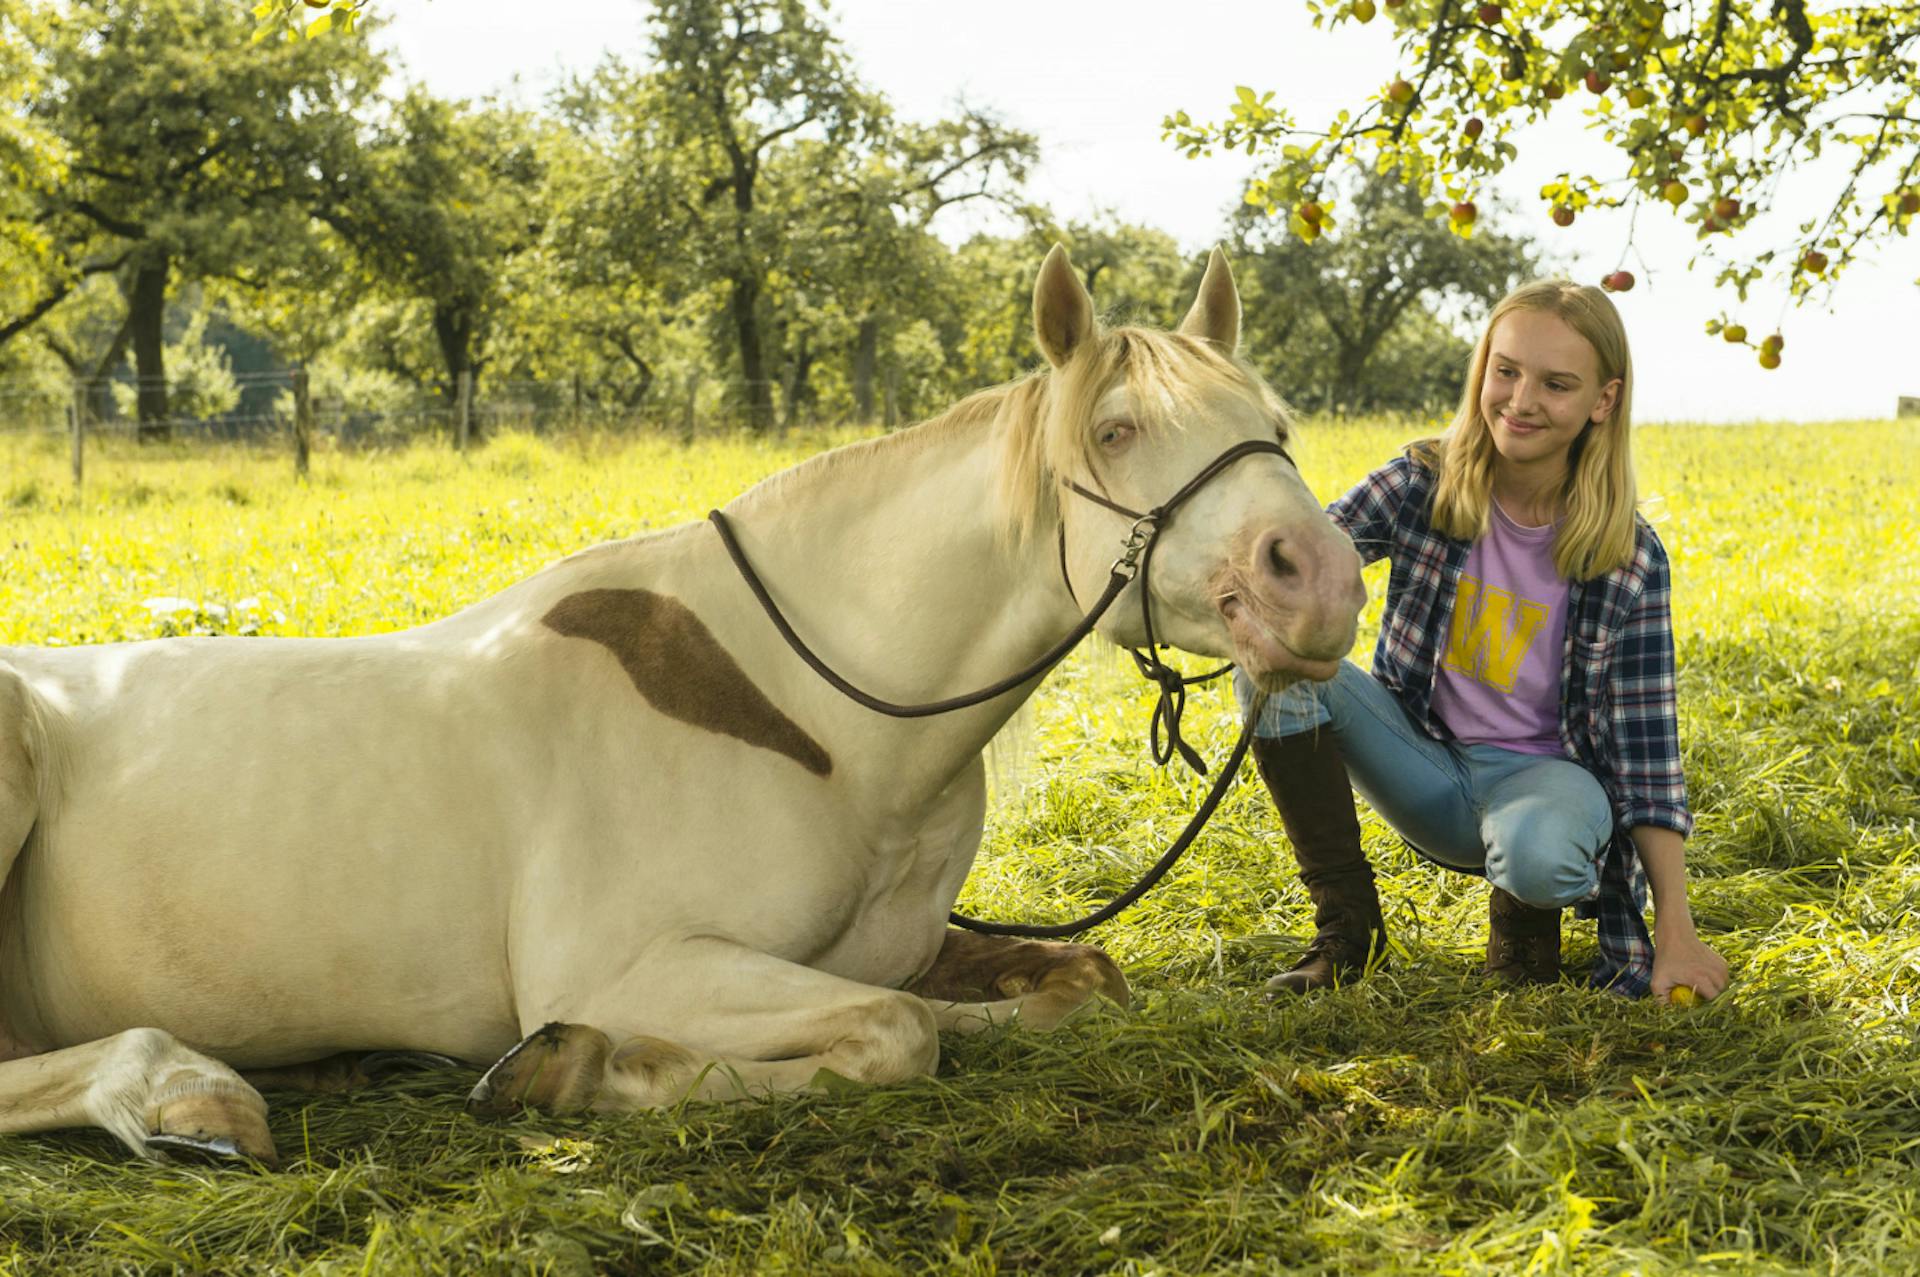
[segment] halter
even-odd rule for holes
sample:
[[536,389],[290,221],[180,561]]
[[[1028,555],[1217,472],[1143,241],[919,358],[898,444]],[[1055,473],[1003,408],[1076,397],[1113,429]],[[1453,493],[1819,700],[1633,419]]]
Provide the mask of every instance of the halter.
[[[1129,649],[1140,674],[1160,687],[1149,734],[1155,764],[1164,765],[1176,751],[1199,775],[1207,774],[1205,762],[1179,735],[1186,686],[1219,677],[1233,668],[1230,664],[1202,676],[1184,677],[1157,657],[1148,578],[1153,549],[1179,508],[1221,472],[1249,455],[1274,454],[1294,465],[1291,455],[1276,441],[1246,440],[1223,451],[1163,503],[1144,513],[1133,511],[1067,478],[1060,481],[1070,491],[1132,521],[1120,555],[1112,564],[1104,591],[1068,634],[1028,667],[977,691],[939,701],[917,704],[894,704],[860,689],[829,667],[793,630],[747,559],[726,517],[717,508],[708,514],[738,572],[774,626],[798,656],[828,684],[861,706],[895,718],[931,717],[984,703],[1048,671],[1087,635],[1135,577],[1139,577],[1145,647]],[[1182,834],[1136,884],[1097,911],[1071,923],[1052,925],[991,923],[952,913],[951,920],[962,928],[990,934],[1051,938],[1075,935],[1113,917],[1152,887],[1173,865],[1205,825],[1238,770],[1250,745],[1253,719],[1248,718],[1228,762]],[[1066,568],[1064,519],[1059,530],[1061,572],[1071,598],[1075,595]]]

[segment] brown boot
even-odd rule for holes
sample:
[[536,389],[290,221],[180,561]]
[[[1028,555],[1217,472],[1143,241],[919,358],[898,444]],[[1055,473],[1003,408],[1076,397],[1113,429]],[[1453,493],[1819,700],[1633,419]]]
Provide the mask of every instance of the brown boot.
[[1489,930],[1485,975],[1515,985],[1556,983],[1560,975],[1560,910],[1533,908],[1501,888],[1493,887],[1490,895]]
[[1387,936],[1371,869],[1362,850],[1353,794],[1340,750],[1332,733],[1324,728],[1278,739],[1256,738],[1253,750],[1257,767],[1272,796],[1299,865],[1301,879],[1316,907],[1316,935],[1299,963],[1267,982],[1267,994],[1296,994],[1353,982],[1385,958]]

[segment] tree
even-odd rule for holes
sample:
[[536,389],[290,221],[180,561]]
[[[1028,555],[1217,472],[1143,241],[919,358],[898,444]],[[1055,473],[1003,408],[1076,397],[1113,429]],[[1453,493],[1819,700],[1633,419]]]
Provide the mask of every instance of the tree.
[[1293,400],[1329,410],[1421,410],[1456,396],[1464,364],[1464,344],[1438,316],[1484,313],[1505,293],[1539,269],[1530,243],[1492,231],[1488,214],[1473,238],[1457,236],[1427,217],[1419,191],[1390,177],[1375,175],[1356,181],[1345,231],[1318,244],[1305,241],[1251,205],[1234,219],[1235,269],[1244,281],[1245,349]]
[[[1198,125],[1182,110],[1165,119],[1166,135],[1191,154],[1238,146],[1262,157],[1269,169],[1248,194],[1270,212],[1285,211],[1294,234],[1309,242],[1330,226],[1329,177],[1347,164],[1397,173],[1429,200],[1429,214],[1470,235],[1482,191],[1517,154],[1511,133],[1579,102],[1619,158],[1611,174],[1564,173],[1542,189],[1543,212],[1563,225],[1591,206],[1652,208],[1697,226],[1697,260],[1718,267],[1717,283],[1745,299],[1751,286],[1770,275],[1783,280],[1797,303],[1831,288],[1832,281],[1878,242],[1908,233],[1920,208],[1920,84],[1912,69],[1920,35],[1920,8],[1901,3],[1812,5],[1805,0],[1723,0],[1697,5],[1659,0],[1508,0],[1474,5],[1461,0],[1384,0],[1397,33],[1399,72],[1367,102],[1339,112],[1318,132],[1302,128],[1266,94],[1242,86],[1226,121]],[[1821,192],[1825,212],[1780,235],[1757,219],[1777,201],[1781,183],[1805,163],[1835,153],[1845,158],[1844,174]],[[1375,0],[1308,0],[1316,25],[1371,21]],[[1777,366],[1780,347],[1774,337],[1761,344],[1763,365]],[[1617,271],[1605,283],[1631,288],[1631,274]]]
[[500,105],[446,102],[416,87],[406,92],[361,158],[343,167],[319,211],[367,263],[372,276],[397,296],[425,305],[450,395],[463,375],[476,375],[487,361],[489,343],[506,300],[505,271],[514,258],[539,241],[546,216],[540,199],[545,171],[540,124],[526,113]]
[[385,73],[379,60],[360,42],[325,47],[304,43],[250,45],[248,17],[225,0],[74,0],[57,21],[45,23],[36,56],[44,78],[30,99],[31,112],[72,156],[65,180],[38,191],[36,219],[59,254],[36,302],[0,331],[1,340],[40,320],[93,273],[121,271],[129,343],[135,355],[141,439],[165,438],[169,429],[163,329],[173,277],[204,280],[254,270],[308,230],[308,211],[329,158],[354,149],[353,109]]

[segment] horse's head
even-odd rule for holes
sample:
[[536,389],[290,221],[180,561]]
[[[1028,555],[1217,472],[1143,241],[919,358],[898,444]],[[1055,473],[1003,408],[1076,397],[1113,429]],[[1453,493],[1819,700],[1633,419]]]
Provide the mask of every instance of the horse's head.
[[[1134,521],[1069,487],[1076,484],[1118,506],[1142,513],[1164,504],[1225,452],[1251,439],[1289,445],[1290,420],[1282,403],[1236,352],[1240,317],[1238,293],[1223,255],[1214,250],[1193,307],[1175,333],[1101,326],[1064,250],[1056,245],[1042,266],[1035,288],[1034,319],[1039,346],[1053,366],[1036,460],[1061,481],[1059,504],[1070,581],[1083,605],[1099,593]],[[1154,638],[1198,654],[1232,659],[1269,692],[1299,679],[1330,679],[1353,644],[1365,590],[1352,540],[1332,524],[1288,457],[1256,451],[1225,466],[1171,511],[1154,547],[1147,581],[1152,601]],[[1098,627],[1106,637],[1129,647],[1147,642],[1135,581]]]

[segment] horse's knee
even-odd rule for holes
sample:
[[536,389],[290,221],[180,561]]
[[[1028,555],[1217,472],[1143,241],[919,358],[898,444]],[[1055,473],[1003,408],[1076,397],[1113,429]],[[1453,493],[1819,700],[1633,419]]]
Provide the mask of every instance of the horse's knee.
[[935,1072],[939,1057],[938,1025],[932,1008],[918,997],[903,993],[889,993],[882,997],[843,1012],[852,1019],[827,1052],[834,1071],[856,1081],[878,1084],[892,1083]]

